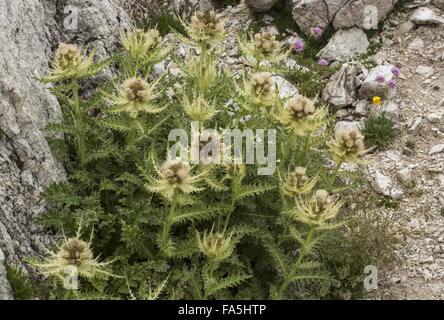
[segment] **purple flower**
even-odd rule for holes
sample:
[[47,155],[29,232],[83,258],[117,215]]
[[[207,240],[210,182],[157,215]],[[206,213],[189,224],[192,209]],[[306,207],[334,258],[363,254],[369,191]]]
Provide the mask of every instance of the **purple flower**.
[[294,47],[294,48],[296,52],[300,52],[304,50],[304,43],[301,41],[299,40],[295,42]]
[[318,65],[323,66],[327,66],[329,65],[329,61],[325,59],[321,59],[318,61]]
[[319,27],[315,27],[317,28],[314,28],[314,32],[317,36],[321,36],[323,33],[323,29]]
[[383,75],[379,75],[376,77],[376,81],[379,83],[384,83],[385,81],[385,77]]
[[388,83],[389,85],[392,89],[396,89],[398,86],[397,81],[395,80],[390,80]]
[[400,69],[397,67],[393,67],[391,70],[392,74],[396,76],[399,76],[400,74]]

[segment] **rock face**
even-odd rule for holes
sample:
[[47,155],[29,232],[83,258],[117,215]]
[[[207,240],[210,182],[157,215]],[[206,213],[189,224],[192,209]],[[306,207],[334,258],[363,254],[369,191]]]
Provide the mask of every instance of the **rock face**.
[[327,83],[322,95],[323,100],[339,108],[344,107],[350,105],[355,101],[357,96],[356,87],[356,82],[357,68],[348,64],[344,64],[339,71],[334,74]]
[[359,55],[367,52],[369,45],[368,41],[367,36],[361,29],[357,28],[352,28],[347,30],[341,30],[337,31],[327,44],[318,54],[319,57],[326,59],[330,61],[345,61],[353,58]]
[[257,12],[264,12],[272,8],[276,3],[280,1],[281,0],[246,0],[246,3],[251,10]]
[[[62,121],[62,114],[56,98],[50,94],[47,87],[34,79],[45,74],[49,66],[49,62],[59,41],[68,42],[97,47],[98,56],[108,56],[117,46],[118,29],[128,28],[131,24],[128,16],[117,4],[117,0],[102,1],[86,0],[17,0],[17,1],[0,1],[0,40],[2,47],[0,54],[0,217],[0,255],[5,257],[6,261],[12,261],[25,272],[33,274],[33,270],[22,262],[24,257],[39,254],[43,245],[49,245],[51,239],[43,229],[32,222],[45,210],[44,203],[38,199],[38,193],[53,182],[59,181],[65,178],[64,169],[51,152],[42,129],[49,123]],[[0,298],[12,298],[2,267],[4,262],[0,260]],[[69,31],[64,28],[72,26],[72,17],[78,17],[77,29]]]
[[354,26],[364,29],[369,29],[376,28],[379,21],[383,20],[386,16],[393,8],[398,0],[299,0],[294,3],[293,10],[293,17],[298,26],[304,33],[309,34],[313,28],[318,27],[325,28],[331,24],[336,29],[355,27]]
[[441,9],[444,9],[444,0],[433,0],[433,4],[437,7]]

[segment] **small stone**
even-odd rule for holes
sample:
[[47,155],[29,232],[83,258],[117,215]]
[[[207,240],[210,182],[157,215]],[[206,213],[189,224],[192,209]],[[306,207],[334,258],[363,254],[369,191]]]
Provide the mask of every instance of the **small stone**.
[[420,74],[425,76],[428,77],[434,74],[434,69],[432,67],[420,65],[420,66],[417,67],[415,71],[418,74]]
[[421,49],[424,47],[424,41],[422,39],[418,38],[416,38],[408,45],[408,49],[412,50]]
[[406,34],[410,32],[415,26],[415,24],[411,21],[409,20],[403,23],[399,26],[399,32],[402,34]]
[[362,122],[358,122],[340,121],[336,123],[335,128],[335,132],[342,131],[346,131],[355,130],[360,131],[363,126],[363,124]]
[[424,7],[421,7],[415,10],[410,18],[410,20],[419,25],[430,24],[439,24],[444,23],[444,19],[437,15],[435,12],[428,8]]
[[366,100],[361,100],[356,104],[355,111],[355,112],[357,115],[364,116],[368,115],[369,112],[368,107],[368,101]]
[[336,112],[336,116],[340,118],[347,117],[349,114],[347,109],[340,109]]
[[444,144],[440,144],[433,146],[430,151],[429,154],[431,155],[440,153],[444,151]]
[[442,115],[436,114],[437,113],[432,113],[427,115],[427,119],[432,123],[439,123],[441,121]]
[[421,128],[422,126],[422,118],[420,117],[416,117],[412,125],[408,128],[408,132],[413,134],[417,134]]
[[397,176],[398,180],[402,183],[404,187],[408,187],[407,188],[412,186],[412,183],[411,170],[407,168],[403,168],[397,172]]
[[374,175],[373,186],[375,190],[376,191],[384,195],[389,196],[395,199],[400,198],[404,193],[404,192],[396,188],[391,178],[390,177],[385,175],[378,171],[376,171]]
[[298,89],[291,83],[282,77],[280,76],[273,76],[272,79],[273,79],[279,93],[280,98],[283,99],[290,98],[298,94]]

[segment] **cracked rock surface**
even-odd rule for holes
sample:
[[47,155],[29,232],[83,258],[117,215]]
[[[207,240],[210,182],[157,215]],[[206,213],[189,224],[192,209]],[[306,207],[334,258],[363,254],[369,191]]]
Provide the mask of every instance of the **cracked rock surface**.
[[[118,46],[118,30],[130,28],[132,22],[117,0],[100,1],[96,0],[17,0],[0,2],[0,299],[13,299],[10,287],[5,276],[4,261],[12,262],[25,272],[33,276],[35,271],[23,262],[24,257],[40,255],[43,246],[49,246],[52,239],[49,233],[33,222],[45,209],[45,204],[38,198],[38,194],[51,183],[63,180],[66,174],[61,164],[52,153],[42,130],[49,122],[62,122],[62,114],[56,98],[49,93],[47,86],[35,80],[47,72],[53,52],[60,41],[78,44],[87,47],[97,47],[97,56],[104,57],[109,56]],[[76,30],[65,30],[65,19],[72,11],[64,11],[67,6],[77,9],[79,19]]]

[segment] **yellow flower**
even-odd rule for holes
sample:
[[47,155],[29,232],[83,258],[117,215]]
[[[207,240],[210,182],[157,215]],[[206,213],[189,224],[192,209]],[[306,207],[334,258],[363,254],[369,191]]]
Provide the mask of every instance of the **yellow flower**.
[[381,104],[381,99],[382,101],[381,97],[376,96],[374,97],[373,98],[373,102],[376,106],[377,105]]

